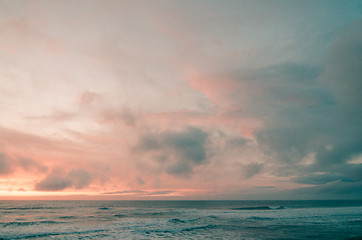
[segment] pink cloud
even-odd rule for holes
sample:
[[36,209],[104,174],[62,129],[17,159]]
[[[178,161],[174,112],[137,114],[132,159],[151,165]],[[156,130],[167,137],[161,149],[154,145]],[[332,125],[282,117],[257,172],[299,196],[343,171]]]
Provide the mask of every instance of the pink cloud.
[[50,53],[55,55],[64,54],[65,50],[61,42],[54,38],[41,32],[36,26],[32,26],[26,19],[22,18],[20,19],[15,19],[7,21],[1,29],[0,31],[0,35],[5,43],[1,44],[4,47],[2,48],[7,50],[11,53],[15,53],[21,51],[23,51],[30,47],[30,43],[32,48],[43,48]]
[[236,82],[226,76],[218,75],[220,76],[210,75],[204,75],[197,71],[193,70],[187,74],[191,88],[204,94],[209,101],[215,106],[223,108],[228,107],[233,104],[232,103],[229,98],[228,98],[230,94],[234,92],[237,85]]

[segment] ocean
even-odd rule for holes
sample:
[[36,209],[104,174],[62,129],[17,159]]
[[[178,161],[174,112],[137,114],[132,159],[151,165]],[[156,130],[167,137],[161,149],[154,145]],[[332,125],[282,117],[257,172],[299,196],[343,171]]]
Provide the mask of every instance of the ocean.
[[362,239],[362,201],[0,201],[0,239],[351,239]]

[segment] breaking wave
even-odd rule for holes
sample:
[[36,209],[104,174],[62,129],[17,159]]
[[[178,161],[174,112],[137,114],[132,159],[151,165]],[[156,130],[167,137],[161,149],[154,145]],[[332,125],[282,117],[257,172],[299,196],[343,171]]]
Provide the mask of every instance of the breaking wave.
[[287,209],[283,206],[274,206],[276,207],[272,206],[253,206],[251,207],[244,207],[236,208],[232,208],[232,210],[278,210]]

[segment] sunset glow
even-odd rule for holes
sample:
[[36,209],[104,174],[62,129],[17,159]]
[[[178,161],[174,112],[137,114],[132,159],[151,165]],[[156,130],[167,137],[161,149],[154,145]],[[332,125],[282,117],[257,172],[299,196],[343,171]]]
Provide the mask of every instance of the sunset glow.
[[351,199],[362,198],[362,120],[362,1],[115,1],[111,0],[101,1],[6,1],[0,3],[0,199],[224,199]]

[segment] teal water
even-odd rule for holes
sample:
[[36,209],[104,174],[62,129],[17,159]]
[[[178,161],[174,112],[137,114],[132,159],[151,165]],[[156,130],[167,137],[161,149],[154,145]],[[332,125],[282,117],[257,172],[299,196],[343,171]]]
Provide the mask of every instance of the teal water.
[[362,239],[362,201],[0,201],[0,239]]

